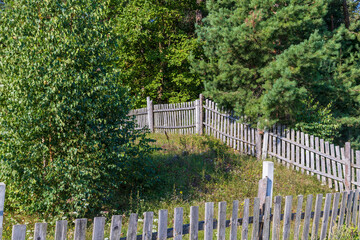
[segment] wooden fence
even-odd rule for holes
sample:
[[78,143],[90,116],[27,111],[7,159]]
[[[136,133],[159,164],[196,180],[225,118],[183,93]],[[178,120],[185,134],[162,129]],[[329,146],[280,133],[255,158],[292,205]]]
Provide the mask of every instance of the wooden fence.
[[[189,235],[189,240],[197,240],[203,236],[204,240],[210,240],[214,238],[218,240],[254,239],[281,239],[285,240],[290,239],[323,239],[332,237],[336,239],[338,233],[344,225],[348,227],[351,226],[360,228],[359,201],[359,189],[340,193],[317,194],[315,199],[314,195],[309,195],[305,198],[300,194],[295,201],[292,196],[286,196],[283,200],[282,196],[276,196],[273,202],[267,196],[264,206],[260,206],[260,198],[246,199],[239,206],[239,201],[233,201],[232,207],[227,210],[227,202],[218,203],[216,219],[214,202],[207,202],[205,205],[204,220],[199,221],[199,206],[190,206],[190,216],[184,216],[184,208],[178,208],[174,209],[174,219],[172,225],[168,220],[168,210],[160,210],[156,220],[153,212],[145,212],[141,220],[137,214],[132,213],[127,221],[128,225],[126,236],[121,236],[122,229],[123,215],[112,216],[109,235],[105,235],[106,217],[96,217],[92,223],[92,240],[102,240],[106,237],[110,240],[165,240],[169,238],[181,240],[184,235]],[[89,235],[87,219],[75,219],[74,240],[85,240]],[[55,232],[55,240],[66,240],[69,225],[66,220],[56,221]],[[35,223],[34,239],[43,240],[47,239],[47,223]],[[25,240],[26,234],[26,225],[14,225],[12,231],[12,240]],[[157,220],[157,232],[153,232],[153,225]]]
[[279,125],[276,125],[267,131],[262,132],[255,127],[240,121],[233,113],[225,111],[219,108],[216,103],[208,99],[204,100],[200,94],[200,99],[191,102],[172,104],[161,104],[153,105],[152,101],[148,97],[147,102],[147,108],[133,110],[129,113],[136,119],[139,128],[148,128],[151,132],[191,134],[207,134],[219,139],[231,147],[243,153],[255,156],[259,159],[265,159],[269,157],[289,166],[294,169],[299,170],[307,174],[316,175],[319,180],[338,191],[354,189],[360,187],[360,151],[355,151],[350,148],[350,143],[348,143],[342,148],[317,137]]

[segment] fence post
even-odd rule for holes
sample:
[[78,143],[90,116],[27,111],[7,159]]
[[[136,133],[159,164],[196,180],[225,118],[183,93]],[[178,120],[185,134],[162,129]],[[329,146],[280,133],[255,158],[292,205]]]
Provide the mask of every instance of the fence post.
[[350,191],[351,189],[351,146],[350,142],[346,142],[345,145],[345,189],[346,191]]
[[196,134],[197,134],[201,135],[203,131],[202,128],[203,128],[202,111],[203,105],[202,107],[202,102],[201,98],[197,100],[195,100],[195,116]]
[[147,110],[148,122],[148,126],[151,133],[155,132],[154,131],[154,120],[153,107],[153,103],[151,99],[149,98],[151,97],[147,97]]
[[203,106],[203,96],[201,93],[199,96],[199,135],[202,135],[203,133],[204,124],[203,126],[204,119]]
[[257,129],[257,130],[255,134],[256,151],[256,154],[257,160],[261,160],[262,150],[262,137],[263,131],[258,128]]
[[0,186],[0,240],[2,239],[3,227],[3,219],[4,209],[5,193],[6,186],[4,182],[3,184],[1,181]]
[[263,144],[262,153],[262,160],[266,160],[268,153],[268,148],[269,138],[269,134],[268,130],[265,130],[264,133],[263,141],[262,146]]

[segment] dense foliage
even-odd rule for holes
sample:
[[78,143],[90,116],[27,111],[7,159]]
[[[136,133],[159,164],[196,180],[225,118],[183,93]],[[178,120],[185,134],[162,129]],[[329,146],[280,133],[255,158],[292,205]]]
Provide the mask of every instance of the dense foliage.
[[119,35],[119,47],[116,52],[119,58],[118,65],[123,74],[122,83],[130,88],[130,93],[136,97],[136,106],[142,106],[146,105],[146,97],[149,96],[157,103],[178,102],[196,99],[203,89],[202,84],[197,74],[190,72],[190,62],[189,58],[190,54],[198,55],[197,51],[201,50],[195,34],[196,10],[202,7],[195,0],[175,1],[133,0],[135,1],[121,1],[116,7],[116,31]]
[[118,72],[114,71],[116,43],[109,14],[108,1],[86,0],[76,1],[70,0],[66,1],[20,0],[18,1],[6,1],[6,6],[0,16],[0,146],[1,167],[0,177],[7,185],[8,202],[14,207],[30,212],[57,213],[61,211],[75,211],[82,216],[90,211],[97,212],[101,208],[119,208],[129,192],[150,188],[153,181],[153,166],[146,154],[151,150],[144,135],[136,131],[134,122],[126,115],[132,106],[132,101],[125,88],[121,86]]
[[[249,1],[227,0],[207,1],[208,16],[204,20],[204,26],[199,28],[198,35],[204,46],[204,57],[194,60],[193,67],[205,82],[205,94],[227,108],[233,109],[240,115],[249,116],[253,123],[260,121],[262,126],[270,126],[276,122],[280,122],[299,127],[304,131],[314,134],[323,132],[317,117],[312,117],[314,106],[338,121],[326,126],[331,128],[324,136],[330,140],[339,129],[359,128],[358,119],[360,112],[359,92],[360,84],[360,40],[358,14],[359,1],[348,1],[345,9],[346,1],[332,0],[287,0],[273,1],[253,0]],[[345,135],[343,130],[342,140],[352,138]],[[314,104],[306,106],[305,102]]]

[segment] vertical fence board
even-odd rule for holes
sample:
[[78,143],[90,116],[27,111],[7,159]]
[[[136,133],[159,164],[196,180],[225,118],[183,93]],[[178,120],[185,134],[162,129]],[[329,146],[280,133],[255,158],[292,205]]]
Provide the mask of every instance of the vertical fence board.
[[[110,240],[117,240],[119,239],[121,235],[122,221],[122,216],[120,215],[113,215],[111,219],[110,234]],[[148,213],[144,213],[144,227],[147,221],[146,216],[146,214]],[[150,240],[145,238],[145,239],[142,240]],[[152,223],[151,226],[152,228]]]
[[340,214],[338,224],[340,227],[344,222],[345,213],[346,209],[347,201],[349,193],[347,192],[343,192],[343,193],[340,209]]
[[238,215],[239,201],[235,200],[233,203],[232,213],[230,225],[230,240],[236,240],[237,238],[237,233],[238,219]]
[[218,216],[217,233],[217,240],[225,240],[225,236],[226,222],[226,202],[219,202],[218,207]]
[[285,199],[285,203],[284,218],[283,235],[283,240],[288,240],[290,237],[291,218],[292,210],[292,200],[293,200],[292,196],[286,196]]
[[96,217],[94,218],[93,229],[93,233],[92,240],[103,240],[104,238],[105,219],[105,218],[106,217]]
[[[326,162],[327,172],[329,175],[333,175],[335,176],[331,170],[331,160],[328,158],[326,158]],[[329,142],[325,142],[325,153],[328,155],[330,155],[330,151]],[[329,188],[330,188],[334,187],[332,185],[332,180],[333,179],[329,178],[328,179]]]
[[[295,145],[293,144],[291,144],[291,161],[292,163],[296,162],[295,157]],[[291,129],[291,139],[294,143],[295,141],[295,130]],[[294,170],[294,166],[293,164],[291,168]]]
[[66,240],[67,236],[67,230],[68,224],[67,220],[58,220],[60,221],[56,221],[55,232],[55,240]]
[[276,196],[274,202],[274,207],[273,222],[272,235],[272,239],[280,239],[280,232],[281,208],[281,196]]
[[[315,155],[316,163],[316,170],[321,172],[321,167],[320,158],[318,154]],[[319,151],[319,138],[317,137],[315,137],[315,150],[318,151]],[[324,184],[325,179],[324,181],[325,178],[324,177],[319,175],[318,173],[317,176],[317,177],[319,181],[321,177],[321,180]]]
[[319,227],[320,217],[322,205],[322,199],[323,195],[321,194],[317,194],[316,199],[315,205],[314,218],[312,228],[311,239],[313,240],[317,239]]
[[254,198],[253,218],[253,224],[252,239],[255,240],[259,239],[259,225],[260,207],[260,198],[256,197],[257,198]]
[[14,225],[12,229],[12,240],[25,240],[26,232],[26,225]]
[[242,240],[246,240],[248,235],[249,216],[249,199],[245,199],[244,202],[243,220],[242,225]]
[[352,191],[350,191],[348,197],[347,201],[346,214],[346,226],[348,227],[350,225],[352,213],[353,202],[354,192]]
[[270,214],[271,204],[271,200],[269,196],[268,195],[265,199],[265,203],[264,218],[263,222],[264,222],[263,228],[262,239],[264,240],[268,240],[270,237]]
[[127,236],[127,240],[136,240],[137,231],[138,215],[134,213],[133,212],[130,216],[128,226]]
[[332,195],[331,193],[327,193],[326,196],[324,206],[324,210],[322,222],[320,237],[320,240],[325,239],[326,237],[328,225],[329,215],[330,214],[331,200]]
[[34,240],[46,240],[47,228],[47,223],[35,223],[34,238]]
[[352,221],[352,226],[357,226],[357,217],[358,211],[359,195],[359,189],[355,189],[354,192],[354,200],[353,204]]
[[[310,168],[310,154],[308,150],[305,151],[306,166],[309,168]],[[310,146],[309,139],[309,135],[307,134],[303,135],[305,136],[305,144],[308,148]],[[307,174],[310,174],[309,170],[308,172],[307,170]]]
[[163,210],[159,210],[158,231],[158,240],[166,240],[167,238],[167,227],[168,211],[165,209],[161,209]]
[[86,236],[87,219],[85,218],[81,219],[77,219],[76,218],[75,223],[74,240],[85,240]]
[[183,208],[179,207],[180,208],[175,208],[174,213],[174,240],[182,240],[183,228]]
[[[337,171],[337,162],[333,161],[332,162],[332,167],[334,176],[339,177],[339,175]],[[330,155],[335,158],[336,158],[335,152],[335,148],[334,144],[330,144]],[[334,181],[335,189],[336,192],[337,190],[337,193],[340,189],[340,182],[338,181]]]
[[191,206],[190,209],[190,234],[189,239],[192,240],[198,240],[198,231],[199,211],[199,207],[197,206]]
[[[300,164],[302,167],[305,166],[305,151],[303,147],[301,147],[300,151],[301,155]],[[301,132],[300,135],[301,133],[301,145],[305,145],[305,133]],[[301,167],[301,172],[304,173],[304,169],[302,168]],[[308,170],[306,173],[309,174]]]
[[0,185],[0,240],[2,239],[3,227],[3,221],[4,207],[5,197],[6,187],[5,183],[1,182]]
[[303,200],[303,196],[301,195],[299,195],[298,198],[296,211],[296,215],[294,229],[294,240],[298,240],[300,235],[301,219],[302,210]]
[[209,202],[205,203],[205,218],[204,235],[204,239],[207,240],[212,240],[213,234],[213,223],[214,207],[214,203],[212,202]]
[[311,218],[312,202],[313,197],[312,195],[308,195],[307,198],[305,210],[304,222],[303,229],[302,239],[305,240],[307,240],[309,237],[310,219]]
[[340,193],[335,193],[334,196],[334,198],[332,210],[330,223],[329,228],[329,238],[332,238],[332,236],[336,229],[335,230],[336,224],[336,220],[338,215],[339,203],[340,197]]
[[[315,157],[314,152],[310,152],[310,156],[311,168],[315,170],[316,169],[315,166]],[[314,138],[314,137],[312,134],[310,137],[310,148],[315,149]],[[311,175],[314,175],[313,171],[312,173],[311,171]]]

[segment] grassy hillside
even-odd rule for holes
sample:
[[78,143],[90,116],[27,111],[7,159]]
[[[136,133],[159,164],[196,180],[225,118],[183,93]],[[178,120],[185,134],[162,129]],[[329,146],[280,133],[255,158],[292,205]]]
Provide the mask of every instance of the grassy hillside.
[[[139,213],[139,233],[142,228],[142,213],[146,211],[154,211],[155,217],[154,230],[156,230],[157,212],[161,209],[169,209],[169,228],[172,224],[174,207],[184,207],[184,223],[189,223],[190,206],[200,206],[200,219],[204,219],[204,203],[210,201],[215,202],[228,201],[228,220],[231,213],[231,204],[234,199],[241,202],[246,198],[257,197],[258,182],[261,178],[262,162],[252,157],[242,155],[215,139],[205,136],[197,136],[166,134],[152,134],[148,136],[157,140],[152,144],[159,149],[153,153],[154,167],[157,177],[153,179],[154,187],[151,192],[144,193],[140,192],[134,193],[130,196],[124,196],[124,210],[115,211],[114,214],[124,214],[123,236],[126,236],[127,218],[131,212]],[[302,174],[276,163],[274,178],[274,195],[302,195],[331,192],[332,190],[323,185],[314,177]],[[28,217],[22,213],[8,212],[5,205],[5,239],[10,239],[11,225],[19,223],[28,225],[28,236],[33,236],[33,224],[40,221],[44,221],[42,215]],[[54,221],[45,220],[50,223],[48,227],[49,240],[54,236]],[[111,213],[106,211],[101,214],[110,218]],[[72,233],[72,226],[70,226],[69,239],[73,238]],[[91,228],[89,224],[89,240],[91,233]],[[240,205],[240,217],[242,213],[242,205]],[[107,230],[111,227],[108,222]],[[72,219],[68,219],[71,225]],[[88,223],[91,224],[91,218]]]

